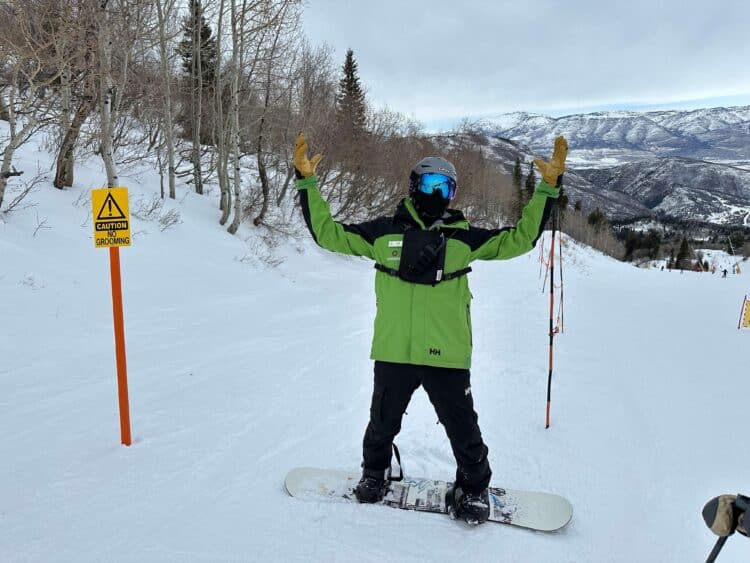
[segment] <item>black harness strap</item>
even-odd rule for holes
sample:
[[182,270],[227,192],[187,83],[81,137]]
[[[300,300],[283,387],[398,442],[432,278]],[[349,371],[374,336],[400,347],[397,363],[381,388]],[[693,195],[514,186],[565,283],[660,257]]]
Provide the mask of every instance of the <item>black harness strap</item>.
[[467,274],[473,270],[470,266],[465,268],[461,269],[443,276],[441,281],[446,281],[454,279]]
[[[396,478],[391,474],[389,481],[402,481],[404,477],[403,467],[401,461],[400,453],[395,443],[392,443],[392,447],[398,466],[399,470],[399,474]],[[392,474],[392,469],[391,472]]]
[[[434,283],[438,283],[451,280],[467,274],[472,271],[472,267],[468,267],[446,274],[444,274],[440,280]],[[399,270],[388,267],[378,263],[375,263],[374,268],[377,270],[395,277],[400,277]]]

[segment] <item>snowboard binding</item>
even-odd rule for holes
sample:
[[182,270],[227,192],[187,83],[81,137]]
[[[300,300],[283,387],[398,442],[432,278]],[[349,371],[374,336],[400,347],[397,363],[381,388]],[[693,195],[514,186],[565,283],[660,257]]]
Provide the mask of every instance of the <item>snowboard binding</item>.
[[446,502],[449,516],[454,520],[458,519],[462,520],[472,527],[483,523],[488,520],[490,513],[489,495],[486,489],[480,494],[465,493],[459,486],[453,485],[448,490],[446,496]]

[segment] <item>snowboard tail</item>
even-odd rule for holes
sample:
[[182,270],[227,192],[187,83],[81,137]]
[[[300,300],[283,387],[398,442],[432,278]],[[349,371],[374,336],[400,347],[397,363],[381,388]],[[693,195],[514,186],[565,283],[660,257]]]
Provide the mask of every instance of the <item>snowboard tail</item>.
[[[489,487],[490,521],[542,531],[553,531],[566,526],[572,516],[572,507],[567,499],[556,494]],[[360,478],[360,473],[343,471],[301,467],[293,469],[286,475],[285,488],[290,496],[306,500],[324,500],[334,502],[357,502],[353,490]],[[404,477],[403,481],[391,482],[384,498],[379,504],[401,509],[435,513],[448,514],[451,482],[410,477]]]

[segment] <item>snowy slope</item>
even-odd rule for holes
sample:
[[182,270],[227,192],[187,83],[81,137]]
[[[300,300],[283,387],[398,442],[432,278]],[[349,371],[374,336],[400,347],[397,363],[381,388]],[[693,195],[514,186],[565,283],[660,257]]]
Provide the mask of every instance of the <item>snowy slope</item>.
[[[191,195],[182,187],[176,204],[183,223],[161,233],[156,222],[134,220],[134,246],[121,251],[134,446],[120,446],[107,251],[94,250],[86,194],[103,176],[96,163],[78,171],[75,188],[61,192],[45,186],[30,197],[37,205],[0,219],[0,320],[0,561],[212,562],[217,561],[388,561],[675,562],[704,560],[715,540],[699,517],[704,501],[721,492],[749,492],[750,451],[744,446],[750,385],[746,369],[749,333],[735,329],[743,294],[750,293],[746,275],[728,277],[639,270],[569,244],[565,257],[565,333],[557,339],[551,429],[544,430],[548,296],[542,292],[537,252],[506,263],[479,263],[471,275],[475,347],[472,390],[498,485],[560,492],[574,503],[572,525],[558,534],[541,534],[490,524],[471,530],[444,517],[365,506],[305,503],[287,497],[281,488],[285,472],[298,464],[354,470],[359,464],[371,390],[371,363],[368,359],[374,305],[372,266],[365,261],[328,254],[306,240],[285,242],[273,254],[284,263],[273,269],[255,257],[263,252],[257,234],[249,228],[232,238],[217,223],[216,198]],[[408,473],[449,479],[454,470],[451,451],[424,392],[416,392],[398,440]],[[150,197],[159,188],[156,176],[146,170],[123,182],[131,188],[131,200]],[[731,538],[719,561],[740,562],[750,559],[750,540]],[[24,160],[49,158],[41,152],[25,152]]]

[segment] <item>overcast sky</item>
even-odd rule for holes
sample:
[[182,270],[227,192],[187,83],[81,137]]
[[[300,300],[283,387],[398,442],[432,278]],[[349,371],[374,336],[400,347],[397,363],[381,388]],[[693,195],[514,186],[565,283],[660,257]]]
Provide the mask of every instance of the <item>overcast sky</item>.
[[388,106],[420,121],[429,128],[447,127],[463,117],[476,117],[511,111],[529,111],[553,115],[610,109],[692,108],[719,105],[750,104],[750,0],[630,0],[613,2],[605,0],[517,0],[511,1],[431,0],[306,0],[304,31],[314,44],[329,43],[340,67],[347,48],[352,47],[370,102],[377,107]]

